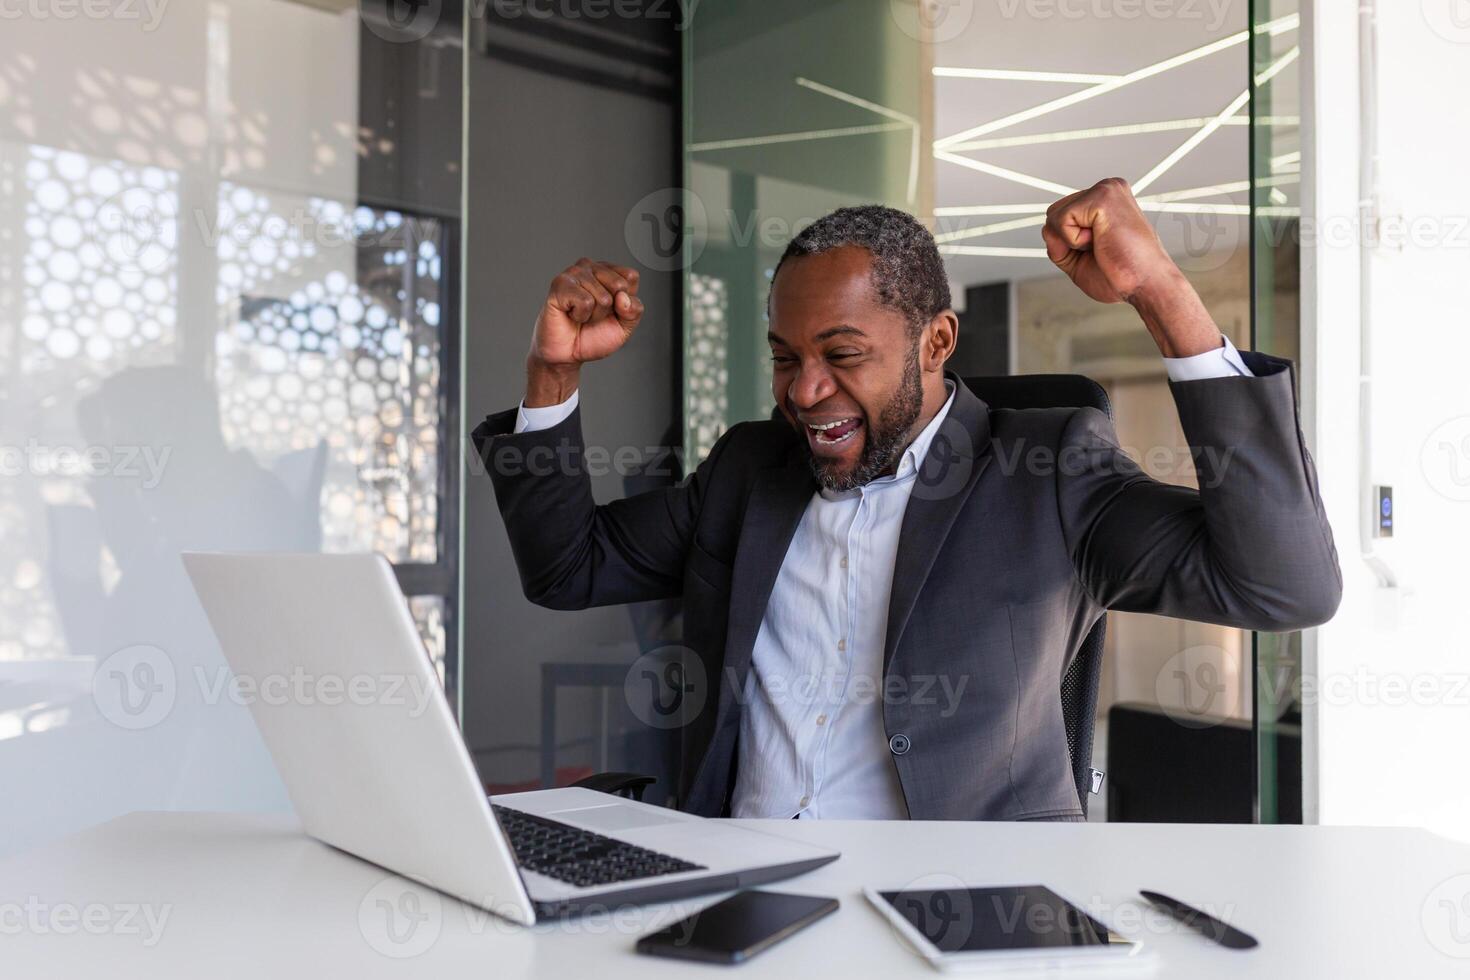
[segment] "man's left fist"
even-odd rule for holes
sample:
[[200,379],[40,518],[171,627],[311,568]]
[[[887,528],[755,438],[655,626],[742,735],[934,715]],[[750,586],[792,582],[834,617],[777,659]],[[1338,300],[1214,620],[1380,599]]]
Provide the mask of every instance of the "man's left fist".
[[1049,258],[1090,297],[1103,303],[1132,302],[1148,284],[1177,277],[1180,273],[1131,193],[1128,183],[1120,178],[1107,178],[1087,189],[1060,199],[1049,207],[1042,233]]

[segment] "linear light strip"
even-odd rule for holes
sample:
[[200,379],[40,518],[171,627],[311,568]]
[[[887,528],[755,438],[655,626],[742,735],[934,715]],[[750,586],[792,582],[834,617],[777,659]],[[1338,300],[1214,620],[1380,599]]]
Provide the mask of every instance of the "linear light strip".
[[1022,218],[938,234],[934,236],[937,243],[945,243],[990,235],[1044,224],[1046,218],[1045,214],[1041,213]]
[[1272,36],[1277,36],[1290,30],[1294,30],[1300,26],[1300,13],[1292,13],[1272,21],[1266,22],[1255,29],[1257,33],[1263,31]]
[[[1045,224],[1046,217],[1043,206],[1042,212],[1033,214],[1027,217],[948,232],[939,233],[934,236],[937,243],[942,245]],[[1249,205],[1208,203],[1166,203],[1140,202],[1142,211],[1156,213],[1199,214],[1213,214],[1233,216],[1247,216],[1251,213]]]
[[983,173],[1039,189],[1063,195],[1073,193],[1076,189],[1064,185],[955,154],[936,150],[934,154],[936,159],[956,164]]
[[[1242,43],[1250,36],[1251,30],[1244,30],[1202,46],[1144,67],[1106,82],[1086,88],[935,141],[935,149],[946,149],[977,136],[1008,127],[1105,94]],[[1274,35],[1299,26],[1299,14],[1291,14],[1255,28],[1257,33],[1264,32]]]
[[[1194,129],[1209,121],[1208,117],[1200,117],[1133,124],[1123,124],[1111,126],[1027,135],[975,140],[952,145],[946,149],[953,152],[1034,145],[1119,136],[1137,135],[1186,129]],[[1249,120],[1243,117],[1240,122],[1231,124],[1246,125]]]
[[1047,254],[1045,248],[1033,248],[989,246],[953,245],[940,245],[939,251],[949,254],[976,256],[1005,257],[1046,258]]
[[936,217],[954,217],[1011,214],[1031,214],[1043,212],[1050,206],[1045,203],[1034,204],[1009,204],[936,207],[933,212]]
[[794,80],[797,85],[904,123],[912,128],[909,168],[907,184],[907,201],[911,205],[916,201],[920,156],[920,124],[914,117],[885,106],[798,75]]
[[1261,87],[1273,78],[1298,58],[1300,51],[1300,46],[1293,46],[1281,58],[1255,77],[1255,86]]
[[[1200,198],[1226,195],[1250,190],[1250,180],[1203,186],[1138,197],[1140,205],[1146,210],[1153,210],[1154,206]],[[937,217],[955,217],[1044,213],[1051,203],[1019,203],[1015,204],[972,205],[937,207],[932,213]],[[1258,178],[1258,186],[1272,187],[1297,183],[1300,178],[1295,173]],[[1214,207],[1230,207],[1226,205],[1207,205]]]
[[704,152],[729,149],[869,134],[909,129],[909,125],[901,122],[886,123],[760,136],[701,142],[688,144],[687,149],[691,152]]
[[[1160,202],[1177,201],[1249,191],[1251,187],[1251,181],[1241,181],[1191,188],[1145,196],[1139,201]],[[1258,178],[1256,182],[1259,186],[1273,186],[1299,182],[1299,175],[1276,175],[1267,177]]]
[[[1149,186],[1213,133],[1229,118],[1235,117],[1237,113],[1249,100],[1250,96],[1248,88],[1209,122],[1161,162],[1134,186],[1135,194]],[[1299,56],[1299,47],[1293,47],[1258,77],[1256,82],[1273,77]]]
[[797,85],[819,93],[880,114],[886,117],[915,126],[919,123],[914,117],[888,107],[798,75],[794,80]]
[[1243,91],[1205,125],[1189,137],[1145,175],[1132,185],[1135,194],[1144,190],[1154,182],[1218,129],[1225,118],[1235,115],[1249,100],[1251,94],[1248,89]]
[[[950,146],[948,150],[954,152],[1046,144],[1118,136],[1139,135],[1195,128],[1209,122],[1209,116],[1062,131],[968,141]],[[1258,125],[1273,127],[1295,127],[1301,125],[1299,116],[1267,116],[1258,118]],[[1242,127],[1250,125],[1250,118],[1244,114],[1227,118],[1221,125]]]
[[1212,214],[1248,216],[1250,212],[1249,205],[1239,204],[1170,202],[1140,202],[1140,207],[1144,212],[1195,214]]
[[932,69],[933,75],[937,77],[1067,83],[1098,83],[1114,80],[1120,76],[1113,74],[1100,74],[1001,69],[957,67],[936,67]]

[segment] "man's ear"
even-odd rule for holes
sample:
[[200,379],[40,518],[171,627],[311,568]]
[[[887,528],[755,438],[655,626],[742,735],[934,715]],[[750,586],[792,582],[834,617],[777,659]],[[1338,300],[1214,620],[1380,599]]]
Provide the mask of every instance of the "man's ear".
[[921,340],[920,358],[922,370],[930,372],[942,372],[945,363],[952,355],[957,347],[958,337],[958,317],[952,309],[945,309],[935,316],[925,328]]

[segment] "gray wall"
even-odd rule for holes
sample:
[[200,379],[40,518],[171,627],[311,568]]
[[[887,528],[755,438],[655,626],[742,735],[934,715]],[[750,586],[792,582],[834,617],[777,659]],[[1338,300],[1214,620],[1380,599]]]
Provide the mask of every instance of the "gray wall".
[[[648,193],[677,184],[677,105],[470,54],[469,70],[468,203],[466,218],[465,425],[468,432],[488,413],[516,405],[523,393],[525,357],[535,317],[552,276],[583,255],[633,265],[623,230],[627,213]],[[541,664],[548,661],[631,662],[632,623],[627,608],[558,613],[533,607],[522,594],[490,483],[482,468],[471,466],[465,476],[463,719],[466,735],[483,779],[496,785],[536,779],[539,761]],[[644,271],[640,292],[648,310],[639,331],[618,355],[584,369],[582,393],[586,441],[610,447],[658,445],[675,419],[676,357],[681,335],[675,301],[678,275]],[[593,734],[599,726],[597,694],[568,691],[560,699],[560,741]],[[600,753],[593,747],[562,751],[558,763],[600,766]],[[599,501],[622,495],[621,479],[612,475],[594,481]],[[622,690],[607,691],[614,714],[622,708]]]

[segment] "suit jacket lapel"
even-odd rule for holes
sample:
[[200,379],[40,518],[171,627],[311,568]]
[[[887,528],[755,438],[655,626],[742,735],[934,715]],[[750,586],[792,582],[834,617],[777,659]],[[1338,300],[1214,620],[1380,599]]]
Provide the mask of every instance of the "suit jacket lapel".
[[885,675],[927,576],[959,512],[991,458],[988,407],[966,387],[956,375],[949,373],[945,376],[955,384],[954,401],[919,468],[919,473],[904,515],[895,562],[884,648]]
[[721,679],[743,686],[752,655],[753,647],[774,584],[797,526],[817,487],[806,460],[794,450],[785,465],[763,471],[756,477],[747,503],[733,570],[724,663],[726,677]]

